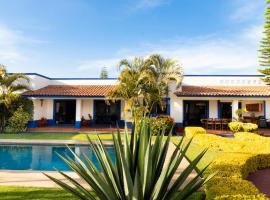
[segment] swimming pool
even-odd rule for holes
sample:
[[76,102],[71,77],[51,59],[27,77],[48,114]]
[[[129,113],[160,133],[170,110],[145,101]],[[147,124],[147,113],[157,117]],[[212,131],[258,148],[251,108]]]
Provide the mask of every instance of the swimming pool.
[[[70,156],[74,160],[75,160],[74,156],[70,152],[66,146],[62,145],[22,145],[17,144],[15,145],[0,145],[0,170],[30,170],[53,171],[57,170],[66,171],[72,171],[62,160],[57,154]],[[82,158],[84,154],[88,156],[93,162],[97,166],[98,170],[100,167],[96,157],[91,149],[86,145],[71,145],[71,149],[75,152]],[[114,150],[113,146],[109,145],[105,147],[107,148],[109,154],[114,162],[115,157]]]

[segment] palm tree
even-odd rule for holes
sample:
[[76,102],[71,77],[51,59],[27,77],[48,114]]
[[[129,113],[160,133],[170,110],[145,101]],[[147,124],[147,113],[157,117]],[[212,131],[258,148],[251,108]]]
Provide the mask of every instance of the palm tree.
[[144,99],[146,92],[145,87],[151,83],[150,79],[151,75],[151,70],[148,70],[148,69],[143,58],[137,57],[135,57],[133,61],[130,61],[126,59],[121,60],[119,63],[119,68],[121,71],[118,79],[118,83],[114,89],[112,90],[108,96],[108,98],[115,99],[121,99],[125,100],[126,104],[126,108],[132,109],[131,110],[131,115],[134,117],[137,108],[140,108],[145,103],[145,99]]
[[13,101],[16,97],[17,96],[13,94],[15,94],[29,89],[28,85],[29,81],[28,77],[24,74],[18,73],[9,74],[3,65],[0,65],[0,108],[1,112],[0,117],[0,132],[3,132],[4,127],[5,127],[7,116],[9,112],[8,111]]
[[176,82],[176,88],[177,90],[180,86],[183,78],[183,70],[181,66],[176,60],[168,58],[166,59],[161,56],[161,55],[157,54],[154,54],[150,55],[146,62],[149,67],[150,68],[151,68],[154,75],[154,80],[152,84],[154,92],[155,93],[148,93],[153,105],[157,103],[159,103],[160,104],[162,109],[164,109],[163,100],[168,97],[169,93],[169,85],[172,81]]

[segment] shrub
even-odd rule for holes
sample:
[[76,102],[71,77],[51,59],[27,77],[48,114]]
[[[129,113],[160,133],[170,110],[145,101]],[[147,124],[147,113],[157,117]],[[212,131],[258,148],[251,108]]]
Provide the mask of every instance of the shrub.
[[184,131],[186,137],[189,138],[193,138],[195,135],[200,134],[206,134],[206,130],[204,128],[200,127],[186,127]]
[[[96,142],[90,141],[90,145],[101,166],[101,171],[97,170],[94,163],[85,155],[83,160],[74,152],[70,149],[71,153],[76,159],[76,161],[67,156],[62,158],[74,172],[82,178],[86,184],[82,185],[65,173],[60,172],[67,180],[69,184],[63,181],[50,176],[46,175],[48,177],[60,186],[80,199],[97,199],[89,191],[89,187],[93,190],[98,198],[102,200],[119,199],[123,200],[140,199],[151,199],[155,200],[162,199],[186,199],[196,191],[204,184],[205,180],[200,178],[203,172],[197,174],[199,176],[192,177],[188,184],[184,185],[186,179],[204,155],[206,151],[200,152],[193,161],[189,163],[187,168],[182,171],[176,178],[174,176],[184,157],[190,145],[183,145],[183,137],[176,148],[174,148],[172,155],[168,157],[168,152],[170,144],[171,134],[165,139],[164,134],[159,133],[157,137],[152,136],[151,125],[142,119],[140,131],[139,133],[132,131],[130,138],[127,132],[123,136],[123,140],[119,134],[113,134],[114,147],[115,153],[115,164],[103,144],[100,140]],[[178,190],[181,186],[181,191]]]
[[244,131],[245,132],[249,132],[254,131],[258,129],[258,125],[256,124],[251,123],[235,122],[230,122],[228,125],[230,129],[233,133]]
[[263,168],[270,167],[270,154],[266,154],[258,155],[254,154],[232,153],[226,153],[216,159],[210,166],[209,172],[218,171],[215,177],[211,180],[209,182],[206,187],[206,191],[207,199],[267,199],[265,195],[260,192],[251,182],[244,180],[250,173],[254,172],[259,169]]
[[213,179],[208,182],[205,187],[206,195],[206,199],[245,199],[260,199],[264,200],[267,199],[265,195],[260,192],[251,182],[245,180],[249,174],[261,169],[270,167],[270,139],[252,133],[240,132],[235,134],[235,138],[226,138],[214,135],[206,134],[198,134],[193,137],[193,142],[199,145],[203,148],[209,148],[220,151],[219,156],[215,157],[206,174],[210,174],[217,172]]
[[250,132],[254,131],[258,129],[258,125],[253,123],[244,123],[242,126],[244,132]]
[[240,132],[242,130],[243,124],[242,122],[230,122],[228,125],[230,129],[233,133]]
[[164,130],[167,135],[169,133],[171,128],[173,127],[174,123],[174,121],[172,117],[168,116],[158,116],[160,117],[155,117],[150,119],[151,123],[151,128],[153,136],[154,135],[158,135],[160,133]]
[[16,132],[25,131],[26,129],[26,125],[31,118],[31,115],[29,113],[25,112],[22,106],[20,106],[13,114],[8,120],[7,125],[5,129],[6,132]]
[[[172,117],[168,116],[157,116],[159,117],[154,117],[144,118],[144,121],[149,124],[151,124],[151,126],[150,127],[153,135],[157,135],[163,131],[165,131],[165,134],[168,134],[173,126],[174,125],[174,121]],[[138,131],[139,132],[140,132],[141,126],[141,118],[135,126]]]

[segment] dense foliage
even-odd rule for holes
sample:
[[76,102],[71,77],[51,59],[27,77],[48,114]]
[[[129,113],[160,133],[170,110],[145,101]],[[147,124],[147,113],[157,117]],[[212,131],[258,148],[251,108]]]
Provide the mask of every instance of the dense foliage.
[[238,200],[245,199],[258,199],[267,200],[266,196],[259,191],[251,182],[245,180],[249,174],[259,169],[268,168],[270,167],[270,139],[251,133],[243,132],[235,133],[235,138],[226,138],[209,134],[202,134],[198,133],[194,134],[193,142],[201,147],[202,149],[207,148],[220,152],[214,159],[206,173],[206,175],[209,173],[218,172],[213,179],[208,182],[205,187],[206,195],[206,199],[234,199]]
[[230,122],[228,125],[230,129],[233,133],[244,131],[245,132],[250,132],[254,131],[258,129],[258,125],[253,123],[249,123],[237,122]]
[[22,106],[23,111],[24,110],[31,115],[33,111],[33,105],[31,100],[27,100],[23,98],[19,95],[19,93],[28,89],[28,79],[25,75],[16,73],[12,74],[7,73],[6,68],[5,70],[4,66],[0,65],[0,132],[3,132],[6,127],[7,123],[8,120],[19,107]]
[[259,58],[260,64],[263,68],[258,70],[260,72],[266,76],[263,79],[263,81],[268,82],[270,82],[270,76],[269,78],[270,72],[270,0],[266,0],[268,6],[267,7],[265,11],[265,19],[264,32],[264,36],[261,41],[261,49],[259,50],[261,54]]
[[135,57],[133,61],[130,61],[126,59],[120,61],[119,66],[121,71],[118,79],[118,83],[114,89],[109,95],[109,98],[116,99],[120,98],[125,100],[126,104],[126,111],[130,111],[132,119],[133,117],[134,119],[137,109],[145,108],[145,111],[149,113],[152,109],[154,105],[159,105],[163,109],[165,108],[164,103],[164,98],[168,97],[169,89],[169,82],[172,81],[176,82],[176,89],[180,86],[182,79],[183,74],[182,69],[180,65],[176,60],[170,59],[166,59],[159,55],[155,54],[145,59],[140,57]]
[[[78,157],[75,153],[71,151],[77,162],[68,157],[62,157],[65,162],[78,174],[80,178],[84,180],[95,192],[99,199],[103,200],[134,199],[147,200],[151,199],[156,200],[162,199],[167,200],[186,199],[201,187],[207,180],[201,179],[200,177],[207,167],[194,177],[190,177],[190,179],[186,185],[184,184],[187,179],[203,156],[206,151],[200,152],[192,162],[175,177],[178,168],[184,158],[186,153],[189,148],[191,141],[186,146],[182,139],[178,144],[176,149],[170,141],[171,134],[165,139],[163,132],[152,138],[151,128],[149,124],[142,120],[142,124],[139,133],[136,128],[129,137],[127,131],[121,140],[120,134],[113,134],[114,147],[115,151],[115,164],[112,160],[101,141],[95,142],[90,141],[91,146],[102,168],[102,172],[98,171],[93,162],[88,157],[84,156],[84,161]],[[51,179],[66,190],[78,197],[80,199],[95,199],[89,188],[84,186],[61,171],[60,173],[70,182],[71,186],[62,181],[46,175]],[[169,150],[172,150],[170,157]]]
[[5,132],[9,133],[13,133],[25,131],[26,129],[26,125],[31,118],[31,115],[24,110],[22,106],[20,106],[12,115],[8,120],[7,125],[5,128]]
[[186,127],[184,131],[185,136],[188,138],[193,138],[195,135],[200,134],[206,134],[206,130],[204,128],[200,127]]

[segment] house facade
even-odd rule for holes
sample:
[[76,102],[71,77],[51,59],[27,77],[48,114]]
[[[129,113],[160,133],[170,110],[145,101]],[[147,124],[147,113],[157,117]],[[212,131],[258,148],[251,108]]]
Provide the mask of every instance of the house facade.
[[[169,96],[166,100],[167,106],[165,113],[171,116],[175,121],[177,126],[198,125],[201,123],[201,119],[212,118],[237,118],[235,111],[240,108],[244,108],[248,111],[243,115],[247,118],[253,118],[264,117],[270,120],[270,87],[261,81],[262,76],[258,75],[185,75],[181,86],[178,90],[173,83],[170,86],[170,91]],[[51,78],[35,73],[28,73],[31,91],[23,93],[23,96],[33,99],[34,107],[34,111],[33,120],[29,122],[28,127],[37,127],[39,119],[46,118],[48,126],[59,126],[72,125],[80,129],[83,120],[91,120],[90,126],[101,126],[101,127],[114,125],[117,123],[122,127],[126,121],[129,126],[131,124],[129,112],[125,110],[125,102],[120,100],[107,104],[105,100],[107,95],[117,83],[117,79],[111,78],[106,79],[92,78]]]

